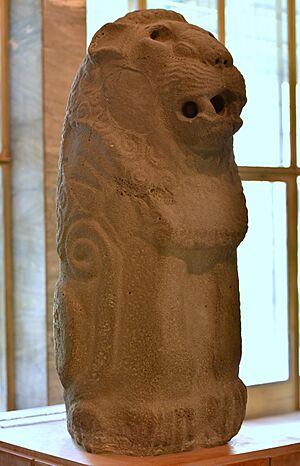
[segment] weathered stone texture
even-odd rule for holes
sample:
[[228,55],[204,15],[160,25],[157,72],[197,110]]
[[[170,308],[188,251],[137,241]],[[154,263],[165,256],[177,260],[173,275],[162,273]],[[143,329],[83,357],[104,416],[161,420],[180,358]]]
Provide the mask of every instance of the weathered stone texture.
[[231,54],[207,31],[187,23],[182,16],[171,11],[149,10],[132,13],[114,23],[103,26],[93,38],[88,54],[78,72],[70,94],[64,126],[59,172],[57,213],[58,219],[57,245],[61,263],[54,308],[54,321],[57,367],[65,392],[69,431],[75,440],[89,451],[144,455],[160,454],[225,443],[239,430],[245,412],[246,390],[238,375],[241,352],[239,299],[236,250],[247,230],[247,213],[241,185],[233,155],[232,138],[241,125],[240,113],[246,101],[244,80],[233,64]]

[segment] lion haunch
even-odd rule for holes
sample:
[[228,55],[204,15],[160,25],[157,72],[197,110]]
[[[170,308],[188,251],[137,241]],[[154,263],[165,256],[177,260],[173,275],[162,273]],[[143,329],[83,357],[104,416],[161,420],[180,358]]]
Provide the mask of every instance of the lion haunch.
[[69,431],[73,438],[88,451],[135,455],[154,455],[223,444],[238,432],[245,414],[246,390],[238,375],[241,350],[239,296],[236,251],[247,230],[247,209],[232,150],[233,134],[241,127],[240,113],[246,101],[244,79],[234,66],[230,52],[208,32],[188,23],[178,13],[162,10],[136,11],[102,27],[95,35],[71,89],[64,125],[59,170],[57,205],[57,245],[61,266],[55,294],[54,323],[57,369],[64,389]]

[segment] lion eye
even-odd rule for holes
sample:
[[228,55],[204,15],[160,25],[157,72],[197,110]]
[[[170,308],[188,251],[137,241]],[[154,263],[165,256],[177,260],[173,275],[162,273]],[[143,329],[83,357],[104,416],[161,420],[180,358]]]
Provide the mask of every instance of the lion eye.
[[182,107],[182,111],[183,115],[187,118],[194,118],[199,112],[197,104],[193,101],[187,101],[189,102],[185,102]]
[[156,26],[150,33],[150,37],[152,40],[159,41],[166,41],[171,39],[172,37],[172,33],[166,26],[160,25],[158,26]]
[[160,30],[156,29],[152,31],[150,35],[150,38],[154,40],[157,40],[159,36],[159,31]]

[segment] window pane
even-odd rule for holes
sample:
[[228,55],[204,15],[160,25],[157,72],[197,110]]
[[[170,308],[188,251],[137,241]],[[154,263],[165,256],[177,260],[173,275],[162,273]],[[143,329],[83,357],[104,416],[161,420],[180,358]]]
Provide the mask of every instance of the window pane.
[[248,182],[243,182],[249,215],[249,229],[245,239],[238,249],[238,262],[240,285],[243,353],[240,371],[240,376],[246,385],[252,385],[287,380],[289,375],[287,280],[287,237],[286,214],[286,188],[285,183],[277,182]]
[[[181,1],[175,0],[147,0],[147,8],[158,8],[171,9],[184,15],[187,21],[191,22],[211,31],[213,34],[217,35],[217,0],[185,0]],[[104,24],[108,22],[113,21],[131,11],[138,9],[138,0],[111,0],[104,9],[100,2],[92,0],[87,0],[87,44],[89,44],[94,33]]]
[[217,0],[184,0],[180,1],[176,0],[148,0],[147,3],[148,8],[157,8],[170,9],[182,14],[188,22],[195,24],[203,28],[208,30],[217,36],[217,26],[218,22],[217,7]]
[[[15,380],[14,385],[16,409],[30,408],[47,404],[47,360],[46,291],[51,293],[50,288],[46,290],[45,233],[46,225],[45,221],[44,188],[50,189],[52,170],[56,169],[55,141],[59,134],[53,135],[53,146],[47,145],[47,160],[51,159],[51,163],[44,163],[43,127],[44,119],[43,107],[42,54],[42,2],[14,0],[10,2],[9,15],[9,43],[18,45],[9,47],[10,152],[13,162],[11,166],[11,219],[13,306],[14,341],[13,343]],[[51,201],[47,196],[45,208],[50,210],[52,219],[54,215]],[[55,268],[48,265],[47,271],[51,277]],[[56,263],[54,257],[51,265]],[[55,59],[52,63],[55,69]]]
[[262,0],[258,1],[250,0],[231,0],[226,3],[225,17],[226,21],[226,45],[233,55],[235,63],[245,77],[247,89],[248,102],[243,111],[244,126],[235,137],[235,151],[237,163],[241,165],[276,166],[288,166],[290,162],[289,141],[289,97],[288,74],[287,15],[286,0]]
[[138,8],[138,0],[110,0],[103,5],[103,2],[92,0],[86,0],[87,16],[87,44],[88,46],[94,34],[105,24],[109,22],[113,22],[120,17],[124,16],[125,14]]
[[2,172],[2,168],[0,164],[0,412],[6,409],[7,394],[6,379],[6,351],[5,328],[5,305],[4,301],[5,297],[4,292],[5,288],[4,267],[4,229],[3,206],[3,191]]

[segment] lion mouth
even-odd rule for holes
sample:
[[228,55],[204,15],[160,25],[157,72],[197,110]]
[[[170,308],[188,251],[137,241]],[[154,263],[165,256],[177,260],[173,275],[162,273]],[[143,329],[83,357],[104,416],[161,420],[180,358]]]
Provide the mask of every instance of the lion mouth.
[[242,125],[242,120],[240,117],[241,112],[244,104],[243,103],[236,94],[228,90],[224,90],[210,98],[209,103],[210,101],[211,111],[213,110],[217,118],[219,116],[229,120],[231,122],[233,129],[233,133],[237,132]]
[[205,120],[211,125],[216,124],[219,128],[220,125],[231,126],[233,134],[242,126],[243,122],[240,116],[242,109],[246,102],[246,98],[239,94],[223,87],[222,89],[216,90],[209,95],[197,97],[199,98],[184,101],[181,107],[181,114],[184,118],[189,120],[190,122],[197,121],[199,116],[200,121]]
[[229,114],[232,113],[233,107],[233,103],[235,102],[236,98],[235,94],[230,91],[226,90],[222,92],[213,96],[210,100],[210,102],[216,114],[221,115]]
[[214,109],[217,114],[220,114],[224,113],[225,109],[225,101],[222,95],[219,94],[210,99],[210,101]]

